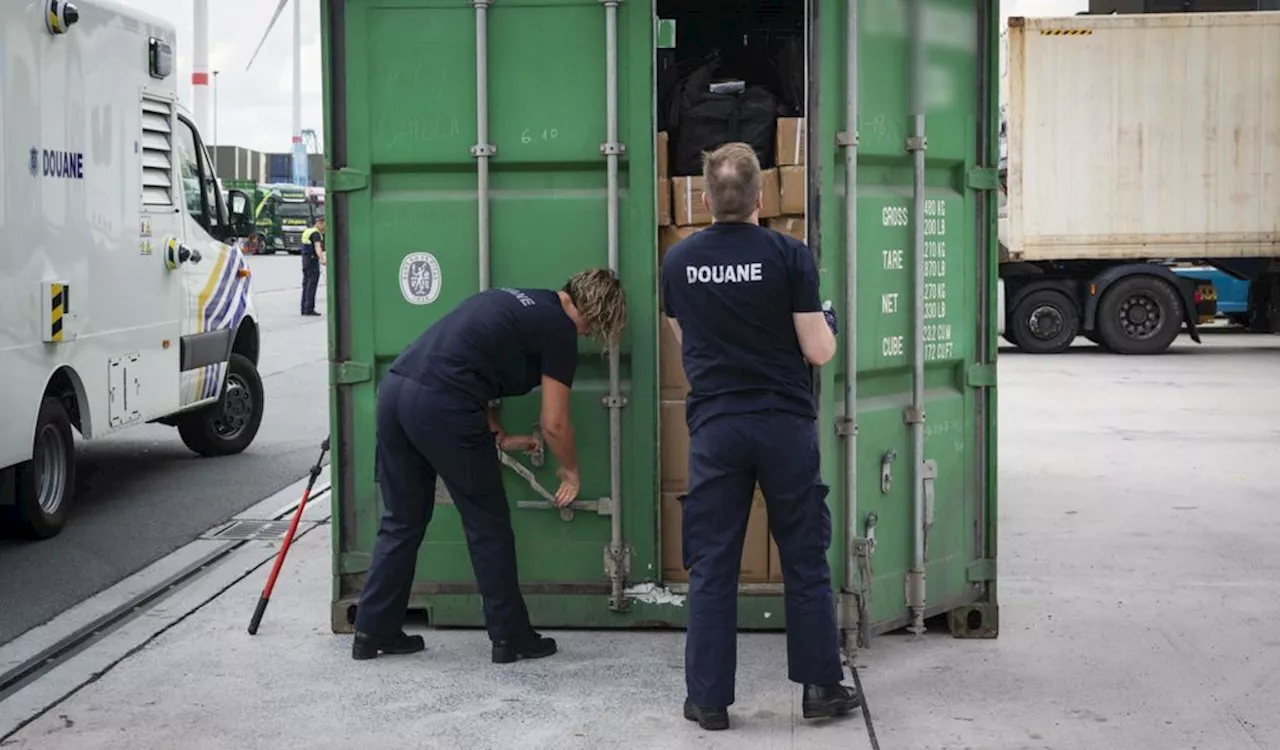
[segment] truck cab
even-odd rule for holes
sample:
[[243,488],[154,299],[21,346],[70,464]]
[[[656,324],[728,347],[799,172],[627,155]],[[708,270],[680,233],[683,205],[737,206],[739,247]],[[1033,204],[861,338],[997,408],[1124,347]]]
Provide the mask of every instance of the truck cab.
[[187,447],[206,457],[243,452],[255,438],[263,414],[263,386],[257,370],[260,340],[249,261],[229,243],[251,229],[251,203],[243,191],[221,192],[199,129],[177,99],[174,26],[165,21],[105,1],[0,3],[0,27],[6,30],[0,53],[0,265],[0,412],[0,522],[34,538],[56,535],[68,519],[76,485],[74,430],[89,440],[148,422],[175,426]]
[[262,186],[261,196],[256,209],[255,221],[259,231],[263,235],[265,252],[269,254],[281,251],[300,255],[302,248],[301,234],[314,222],[315,214],[313,204],[304,188],[287,184],[270,184]]

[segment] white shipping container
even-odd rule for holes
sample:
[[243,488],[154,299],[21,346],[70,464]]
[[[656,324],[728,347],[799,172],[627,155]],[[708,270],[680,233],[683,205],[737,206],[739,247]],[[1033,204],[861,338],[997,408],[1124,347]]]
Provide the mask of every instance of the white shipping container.
[[1008,41],[1008,218],[1001,221],[1000,236],[1012,260],[1213,258],[1280,256],[1280,12],[1010,18]]

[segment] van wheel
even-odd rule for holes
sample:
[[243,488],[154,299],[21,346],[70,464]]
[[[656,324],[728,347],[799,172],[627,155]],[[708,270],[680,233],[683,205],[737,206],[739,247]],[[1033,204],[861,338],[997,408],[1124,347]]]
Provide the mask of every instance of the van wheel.
[[22,536],[35,539],[45,539],[58,535],[67,520],[75,492],[75,454],[71,420],[65,408],[58,399],[50,397],[42,401],[34,434],[32,459],[18,467],[16,505],[8,509],[11,522]]
[[232,455],[243,451],[252,443],[261,424],[264,402],[264,390],[260,376],[251,360],[241,354],[232,353],[221,397],[218,402],[181,418],[178,425],[180,435],[185,445],[193,451],[205,457]]
[[1029,293],[1018,303],[1009,319],[1007,328],[1015,344],[1024,351],[1038,354],[1059,353],[1067,350],[1078,334],[1080,327],[1080,317],[1076,304],[1063,292],[1052,289],[1040,289]]
[[1138,275],[1122,279],[1111,286],[1105,293],[1099,304],[1097,323],[1102,341],[1112,351],[1122,354],[1156,354],[1165,351],[1181,332],[1183,321],[1183,307],[1176,289],[1156,276]]

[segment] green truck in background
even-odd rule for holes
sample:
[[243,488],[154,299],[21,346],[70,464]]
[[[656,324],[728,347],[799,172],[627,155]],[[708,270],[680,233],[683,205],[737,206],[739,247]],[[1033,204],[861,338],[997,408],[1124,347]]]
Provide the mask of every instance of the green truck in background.
[[299,255],[302,247],[301,236],[303,231],[314,223],[315,218],[323,214],[323,204],[317,205],[313,195],[305,188],[290,184],[261,184],[244,180],[223,180],[223,188],[245,191],[253,205],[256,231],[263,239],[259,254],[270,255],[281,251]]
[[263,236],[263,254],[272,254],[281,250],[295,255],[301,253],[302,246],[301,235],[314,221],[317,212],[304,187],[288,184],[265,184],[258,187],[260,195],[255,208],[255,222]]
[[[672,464],[688,458],[682,396],[667,389],[670,359],[661,355],[657,264],[664,237],[697,230],[697,176],[689,171],[691,117],[663,119],[663,72],[697,69],[712,45],[762,47],[735,50],[740,61],[763,62],[774,36],[798,40],[800,53],[759,70],[791,69],[800,104],[763,161],[783,206],[770,220],[805,236],[820,268],[821,292],[841,310],[840,354],[813,374],[822,464],[831,518],[829,557],[844,645],[849,651],[890,630],[924,632],[926,618],[943,616],[955,637],[994,638],[999,630],[996,573],[996,339],[999,2],[995,0],[812,0],[790,3],[713,0],[643,3],[609,1],[324,0],[322,9],[329,256],[333,541],[332,629],[349,633],[383,510],[374,478],[376,386],[394,358],[421,332],[478,289],[505,286],[558,288],[571,273],[592,265],[616,268],[628,294],[630,327],[607,359],[585,344],[571,397],[584,498],[565,510],[552,508],[514,472],[504,473],[526,601],[535,627],[682,628],[687,621],[687,571],[681,571],[679,489]],[[439,502],[418,559],[409,607],[427,613],[431,626],[482,626],[482,609],[456,508]],[[786,628],[784,583],[769,570],[744,570],[736,609],[741,629]],[[538,422],[539,395],[504,400],[501,420],[514,433]],[[684,89],[695,100],[733,95],[734,85]],[[544,486],[555,487],[554,462],[532,469]]]

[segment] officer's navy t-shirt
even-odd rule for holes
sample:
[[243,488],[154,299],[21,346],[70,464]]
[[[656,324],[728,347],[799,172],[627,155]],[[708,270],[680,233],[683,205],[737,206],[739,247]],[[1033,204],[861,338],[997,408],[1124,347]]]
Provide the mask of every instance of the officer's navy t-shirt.
[[578,360],[577,328],[565,312],[556,292],[549,290],[500,288],[484,291],[469,297],[421,335],[392,364],[391,371],[414,380],[440,394],[480,408],[493,399],[527,394],[539,384],[544,374],[571,387]]
[[675,244],[663,259],[661,273],[665,314],[676,319],[682,328],[682,360],[691,388],[686,403],[686,418],[691,432],[710,418],[724,414],[776,410],[816,417],[808,365],[800,348],[792,314],[821,311],[817,271],[806,244],[781,233],[749,223],[717,223]]

